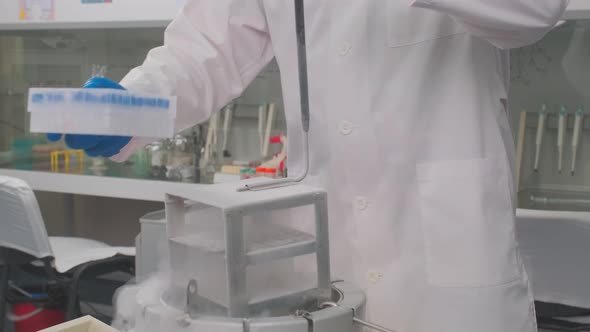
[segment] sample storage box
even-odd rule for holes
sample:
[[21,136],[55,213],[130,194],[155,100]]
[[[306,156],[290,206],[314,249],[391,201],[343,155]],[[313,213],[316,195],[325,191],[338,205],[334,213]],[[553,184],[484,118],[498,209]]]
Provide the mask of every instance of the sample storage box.
[[81,318],[64,323],[47,329],[42,330],[39,332],[119,332],[111,327],[101,322],[90,316],[86,316]]
[[31,115],[30,128],[31,133],[55,133],[109,135],[158,138],[169,138],[173,136],[175,131],[176,107],[176,97],[155,96],[143,94],[138,94],[123,90],[103,89],[38,88],[30,88],[28,98],[28,110]]

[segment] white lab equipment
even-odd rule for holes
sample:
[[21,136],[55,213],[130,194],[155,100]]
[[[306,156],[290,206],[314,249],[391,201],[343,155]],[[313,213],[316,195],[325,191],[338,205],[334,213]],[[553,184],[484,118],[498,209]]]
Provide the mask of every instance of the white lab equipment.
[[129,247],[113,247],[93,240],[78,238],[48,237],[46,231],[44,222],[33,191],[24,181],[14,178],[0,176],[0,206],[2,213],[0,228],[0,246],[17,250],[40,259],[52,257],[54,266],[57,272],[62,273],[66,272],[81,264],[114,256],[119,254],[129,256],[135,256],[135,248]]
[[572,143],[571,147],[572,147],[571,173],[572,177],[575,173],[577,158],[578,150],[578,146],[580,142],[581,136],[583,130],[584,116],[583,108],[579,107],[575,114],[574,129],[572,139]]
[[170,138],[174,136],[176,115],[176,98],[109,89],[80,89],[58,88],[33,88],[29,90],[28,103],[28,111],[31,115],[30,130],[35,133],[55,133],[109,135],[160,138]]
[[[36,264],[46,267],[48,282],[63,287],[67,292],[67,319],[75,318],[77,314],[79,281],[81,277],[87,277],[88,268],[99,268],[103,270],[103,274],[121,271],[124,265],[131,269],[133,265],[133,258],[136,249],[132,247],[113,247],[97,241],[81,238],[49,237],[36,199],[33,191],[24,181],[9,177],[0,177],[0,244],[0,317],[5,317],[7,298],[6,290],[9,282],[9,269],[17,265]],[[0,331],[3,331],[4,324],[0,324]]]
[[565,106],[561,106],[558,115],[558,127],[557,140],[558,162],[558,171],[560,174],[562,170],[563,156],[563,149],[565,134],[567,126],[567,111]]
[[[149,221],[149,229],[142,227],[137,257],[143,261],[160,261],[158,265],[168,267],[170,274],[167,278],[159,275],[131,288],[129,292],[122,292],[116,303],[134,303],[134,309],[117,313],[119,321],[135,322],[134,330],[139,332],[164,331],[200,331],[347,332],[353,332],[358,324],[367,324],[379,331],[391,331],[361,320],[365,297],[360,289],[344,281],[332,282],[330,276],[327,201],[326,193],[319,189],[302,185],[294,185],[263,191],[236,192],[236,184],[220,184],[209,186],[200,186],[167,195],[165,222],[153,222],[164,217],[160,211],[142,218]],[[315,230],[312,234],[282,225],[280,216],[289,209],[299,209]],[[314,269],[298,269],[297,257],[315,257]],[[168,256],[163,256],[153,248],[164,242]],[[170,258],[161,262],[162,257]]]
[[547,108],[546,104],[543,104],[541,109],[538,115],[538,120],[536,137],[535,142],[535,148],[534,171],[538,171],[539,167],[539,163],[542,149],[543,138],[546,127],[546,114]]

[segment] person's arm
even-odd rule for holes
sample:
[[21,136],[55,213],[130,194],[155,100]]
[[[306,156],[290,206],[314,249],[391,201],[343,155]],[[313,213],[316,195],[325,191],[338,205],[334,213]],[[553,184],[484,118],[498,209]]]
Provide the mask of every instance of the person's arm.
[[[241,94],[248,85],[273,57],[272,49],[266,20],[260,0],[189,0],[181,12],[167,28],[165,34],[164,46],[151,50],[143,64],[133,70],[120,82],[128,91],[178,96],[176,130],[180,131],[208,119],[210,115]],[[120,153],[111,159],[118,161],[126,160],[134,151],[153,141],[149,139],[133,138],[129,144],[122,149]]]
[[524,46],[537,41],[553,28],[560,18],[568,5],[569,0],[409,0],[411,6],[432,9],[450,15],[465,25],[472,34],[488,41],[499,48],[506,49]]

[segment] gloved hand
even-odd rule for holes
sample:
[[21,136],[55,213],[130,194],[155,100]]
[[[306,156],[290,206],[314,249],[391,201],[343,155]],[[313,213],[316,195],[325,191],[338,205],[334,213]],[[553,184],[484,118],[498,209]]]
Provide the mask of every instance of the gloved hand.
[[[83,149],[90,157],[111,157],[119,153],[122,148],[128,144],[132,137],[122,136],[106,136],[90,135],[68,134],[65,137],[65,142],[71,149]],[[102,77],[95,77],[90,79],[84,84],[83,88],[104,88],[124,90],[126,89],[110,79]],[[49,140],[54,142],[60,140],[63,134],[48,134],[47,136]]]

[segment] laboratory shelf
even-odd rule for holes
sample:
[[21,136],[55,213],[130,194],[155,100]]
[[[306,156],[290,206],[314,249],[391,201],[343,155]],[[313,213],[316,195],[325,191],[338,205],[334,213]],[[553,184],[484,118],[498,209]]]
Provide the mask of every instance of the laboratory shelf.
[[165,28],[172,20],[161,19],[163,20],[114,21],[94,22],[89,21],[85,22],[79,22],[75,21],[67,22],[18,22],[0,23],[0,31],[20,31],[25,30],[29,31],[36,30],[63,30],[86,29],[97,29],[142,28]]
[[177,190],[186,190],[203,184],[190,182],[182,182],[166,178],[162,169],[149,169],[139,161],[133,161],[122,163],[116,163],[107,159],[103,160],[104,165],[93,165],[91,158],[85,157],[81,165],[77,165],[77,159],[73,158],[70,162],[70,167],[66,169],[63,158],[59,158],[59,164],[52,169],[49,153],[35,153],[31,156],[18,158],[14,153],[0,153],[0,176],[10,176],[19,178],[25,181],[35,190],[71,194],[163,202],[165,198],[165,194]]
[[165,200],[165,193],[181,191],[192,191],[201,186],[207,186],[207,185],[188,183],[181,183],[166,181],[109,177],[89,175],[79,175],[63,173],[56,173],[41,171],[6,169],[0,168],[0,176],[9,176],[21,179],[28,183],[34,190],[70,194],[84,195],[125,199],[161,202]]
[[317,244],[315,240],[308,240],[297,243],[292,243],[276,248],[268,248],[247,252],[246,257],[248,264],[257,264],[270,261],[283,259],[291,257],[300,256],[316,253]]
[[[262,227],[254,227],[250,230],[248,226],[245,226],[245,242],[246,251],[245,256],[248,264],[255,264],[311,254],[315,253],[317,248],[315,237],[310,234],[281,225],[269,224]],[[217,225],[207,225],[204,227],[199,227],[193,234],[186,236],[171,237],[171,241],[189,250],[196,250],[213,254],[225,254],[225,232],[222,224]],[[264,221],[257,221],[263,224]]]
[[306,255],[315,253],[317,249],[317,244],[314,236],[304,232],[280,225],[271,225],[271,227],[265,227],[262,229],[257,229],[256,236],[251,239],[247,239],[247,251],[245,255],[248,264],[256,264],[293,257]]
[[266,250],[281,247],[287,247],[297,243],[309,242],[310,240],[314,242],[315,238],[310,234],[280,225],[271,224],[261,229],[257,229],[255,234],[247,241],[247,248],[250,254],[256,254],[264,252]]
[[519,192],[519,208],[527,209],[540,210],[565,211],[590,211],[590,188],[584,187],[562,186],[552,186],[547,185],[543,186],[526,188]]

